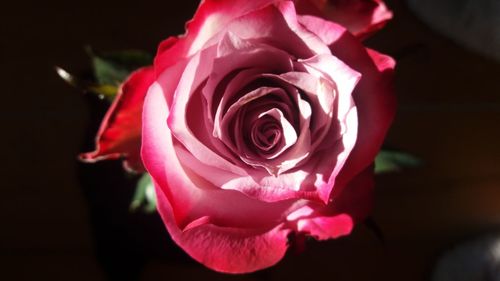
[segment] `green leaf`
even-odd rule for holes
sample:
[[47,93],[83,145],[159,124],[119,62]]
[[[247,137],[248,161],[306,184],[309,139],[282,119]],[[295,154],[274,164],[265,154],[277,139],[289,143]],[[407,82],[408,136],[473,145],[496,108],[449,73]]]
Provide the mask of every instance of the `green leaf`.
[[85,48],[92,61],[92,67],[96,82],[91,82],[82,80],[59,67],[55,67],[57,74],[65,81],[69,84],[85,92],[90,92],[98,95],[99,99],[106,99],[112,103],[117,94],[121,83],[134,71],[141,67],[152,64],[153,58],[149,53],[137,50],[127,50],[103,54],[97,54],[89,47]]
[[386,173],[398,171],[402,170],[404,168],[409,168],[416,167],[421,165],[421,161],[417,158],[409,154],[403,152],[390,150],[381,150],[375,160],[375,173],[379,174],[382,173]]
[[93,52],[91,48],[87,47],[87,52],[91,58],[95,77],[98,83],[118,86],[127,78],[129,74],[140,67],[152,64],[153,58],[149,53],[137,50],[127,50],[103,54],[97,54]]
[[137,184],[136,189],[132,201],[130,205],[130,210],[134,212],[138,210],[142,207],[142,210],[147,213],[152,213],[156,211],[156,196],[153,183],[149,174],[148,173],[144,173],[139,180]]
[[109,84],[118,85],[127,78],[130,72],[129,70],[123,67],[112,62],[96,56],[92,58],[92,61],[94,69],[94,73],[98,83],[103,84]]

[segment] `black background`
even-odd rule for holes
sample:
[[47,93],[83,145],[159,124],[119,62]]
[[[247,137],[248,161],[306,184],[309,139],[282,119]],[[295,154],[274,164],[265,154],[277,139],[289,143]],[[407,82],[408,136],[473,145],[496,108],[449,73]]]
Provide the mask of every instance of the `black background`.
[[2,136],[0,140],[2,171],[0,194],[0,275],[2,280],[106,280],[110,275],[122,280],[136,276],[142,280],[174,280],[178,279],[225,280],[428,280],[437,257],[445,250],[463,239],[496,229],[500,222],[500,133],[498,129],[500,121],[500,64],[467,51],[426,27],[412,15],[400,0],[387,1],[396,16],[386,28],[368,41],[368,45],[398,58],[396,85],[400,105],[397,118],[388,136],[388,143],[416,155],[425,161],[424,167],[398,174],[378,176],[374,217],[385,235],[385,244],[378,241],[369,229],[361,225],[349,237],[321,243],[308,241],[305,252],[298,254],[291,252],[274,268],[252,275],[234,276],[215,273],[192,261],[169,242],[158,217],[127,213],[127,207],[133,186],[126,184],[118,162],[107,162],[90,167],[76,162],[76,154],[88,148],[104,105],[72,88],[57,77],[52,67],[59,65],[75,73],[84,73],[90,66],[83,48],[87,44],[100,52],[134,48],[154,52],[158,43],[169,35],[183,33],[185,21],[191,17],[198,1],[87,1],[11,2],[0,9],[0,60]]

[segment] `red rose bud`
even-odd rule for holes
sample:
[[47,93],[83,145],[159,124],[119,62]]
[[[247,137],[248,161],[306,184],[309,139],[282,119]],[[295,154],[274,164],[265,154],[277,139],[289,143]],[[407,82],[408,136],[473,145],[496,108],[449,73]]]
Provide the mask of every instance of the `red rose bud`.
[[124,166],[126,170],[136,172],[144,172],[144,168],[140,157],[142,118],[142,110],[145,96],[149,87],[154,82],[154,72],[152,67],[144,67],[132,73],[120,87],[118,93],[106,114],[102,122],[96,137],[96,149],[91,152],[80,154],[80,160],[91,163],[102,160],[124,158]]

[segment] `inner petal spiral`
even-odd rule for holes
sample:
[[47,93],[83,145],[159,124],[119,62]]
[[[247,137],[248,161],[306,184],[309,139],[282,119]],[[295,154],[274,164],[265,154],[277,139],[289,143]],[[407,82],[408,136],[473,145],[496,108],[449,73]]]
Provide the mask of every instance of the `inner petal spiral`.
[[281,139],[281,128],[277,122],[273,118],[267,117],[260,118],[253,124],[250,135],[252,143],[256,148],[264,152],[270,152],[276,147],[278,143]]
[[276,108],[273,108],[259,114],[255,120],[250,121],[251,123],[250,135],[251,145],[254,149],[254,153],[260,158],[267,159],[273,159],[279,156],[284,151],[295,143],[297,139],[296,131],[284,115],[282,111]]

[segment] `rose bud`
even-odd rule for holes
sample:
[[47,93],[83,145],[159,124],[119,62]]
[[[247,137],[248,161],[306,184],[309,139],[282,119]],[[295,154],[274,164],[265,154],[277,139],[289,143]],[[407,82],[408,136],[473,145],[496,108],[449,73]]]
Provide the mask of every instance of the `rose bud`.
[[92,163],[100,160],[124,158],[124,166],[127,171],[136,172],[144,172],[144,168],[140,157],[142,118],[142,111],[144,99],[148,89],[154,80],[154,72],[152,66],[139,69],[132,73],[120,87],[117,95],[106,114],[101,124],[96,137],[96,147],[94,151],[81,154],[80,157],[81,161]]

